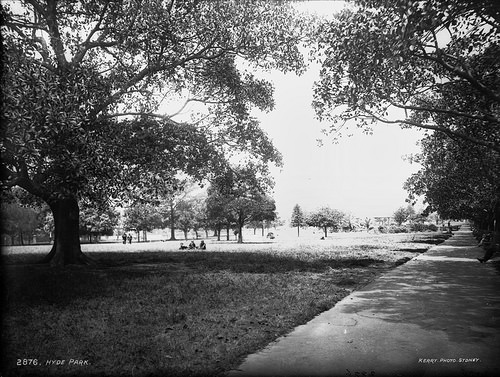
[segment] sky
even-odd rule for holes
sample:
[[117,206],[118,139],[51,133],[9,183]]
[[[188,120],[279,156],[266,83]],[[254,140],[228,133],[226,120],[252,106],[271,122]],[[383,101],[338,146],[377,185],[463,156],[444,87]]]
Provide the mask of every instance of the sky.
[[[289,220],[294,205],[299,204],[304,211],[312,211],[326,205],[361,218],[380,216],[391,216],[398,207],[406,205],[407,192],[403,188],[404,181],[419,169],[418,164],[411,164],[402,157],[420,151],[417,143],[423,136],[422,130],[402,129],[397,125],[377,124],[372,135],[366,135],[356,129],[352,137],[343,136],[337,144],[332,143],[331,139],[321,133],[321,129],[328,127],[328,123],[320,123],[316,118],[311,105],[313,97],[313,83],[318,77],[320,67],[312,65],[306,73],[299,77],[293,74],[271,73],[266,76],[275,86],[275,109],[269,113],[253,112],[283,157],[284,167],[272,169],[275,182],[274,197],[279,215],[284,220]],[[320,14],[331,14],[341,6],[343,2],[331,1],[307,1],[302,3],[303,9]],[[318,138],[323,138],[323,146],[318,145]]]

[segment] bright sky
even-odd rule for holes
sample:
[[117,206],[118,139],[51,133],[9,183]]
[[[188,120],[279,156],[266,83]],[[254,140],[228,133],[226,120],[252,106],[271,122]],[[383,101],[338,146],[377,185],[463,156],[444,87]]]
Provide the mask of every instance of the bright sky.
[[[308,72],[299,77],[289,74],[274,73],[267,76],[275,85],[275,110],[268,114],[255,112],[263,127],[284,157],[284,167],[273,170],[276,183],[273,196],[276,201],[278,213],[283,220],[289,220],[294,205],[298,204],[307,212],[326,205],[352,214],[359,217],[391,216],[398,207],[405,205],[407,194],[402,187],[405,180],[414,172],[418,171],[418,165],[402,160],[404,155],[420,152],[416,142],[423,136],[422,131],[403,129],[396,125],[377,124],[373,135],[366,135],[355,129],[354,136],[341,138],[339,144],[334,144],[321,133],[321,129],[328,126],[317,121],[311,105],[313,97],[313,83],[318,77],[319,66],[311,66]],[[332,1],[306,1],[301,4],[306,9],[319,14],[328,14],[338,9],[342,2]],[[323,138],[324,144],[321,148],[317,142],[317,138]]]

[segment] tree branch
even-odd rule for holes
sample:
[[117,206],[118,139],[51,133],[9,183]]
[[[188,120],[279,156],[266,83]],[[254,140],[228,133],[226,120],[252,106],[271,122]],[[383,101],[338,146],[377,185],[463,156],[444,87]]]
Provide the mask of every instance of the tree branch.
[[376,115],[369,112],[370,111],[365,110],[367,118],[371,118],[386,124],[404,124],[415,127],[425,129],[441,132],[453,138],[456,137],[468,141],[477,145],[480,145],[500,153],[500,145],[475,138],[457,131],[435,125],[421,123],[407,119],[388,120]]
[[492,115],[487,115],[479,116],[468,113],[461,112],[453,110],[435,108],[433,107],[422,107],[410,105],[406,105],[400,104],[390,101],[390,104],[395,107],[406,110],[419,111],[427,111],[433,113],[438,113],[445,114],[458,117],[462,117],[475,120],[498,123],[500,121]]

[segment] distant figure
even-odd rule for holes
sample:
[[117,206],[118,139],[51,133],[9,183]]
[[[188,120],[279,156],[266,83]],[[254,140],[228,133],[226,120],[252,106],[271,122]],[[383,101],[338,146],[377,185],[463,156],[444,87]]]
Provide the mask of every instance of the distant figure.
[[130,232],[128,235],[128,240],[130,245],[132,241],[132,236]]
[[206,245],[204,241],[202,240],[200,243],[199,249],[204,250],[206,250]]
[[448,231],[451,235],[452,234],[452,230],[451,223],[452,222],[448,221]]
[[325,237],[323,236],[319,239],[321,240],[325,240]]
[[122,236],[123,242],[123,244],[126,244],[127,240],[127,235],[125,232]]
[[195,249],[197,248],[195,243],[193,242],[195,241],[191,241],[191,243],[189,245],[189,249]]
[[184,250],[189,248],[186,246],[182,243],[181,242],[179,250]]

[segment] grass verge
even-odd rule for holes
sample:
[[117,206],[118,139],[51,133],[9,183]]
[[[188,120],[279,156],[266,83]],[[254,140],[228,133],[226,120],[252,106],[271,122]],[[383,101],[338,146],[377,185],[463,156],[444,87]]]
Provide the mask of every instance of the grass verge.
[[432,246],[435,234],[389,235],[350,246],[312,245],[273,250],[190,252],[93,253],[92,257],[100,262],[99,266],[58,268],[29,264],[36,256],[28,254],[3,257],[2,362],[4,376],[49,375],[111,376],[118,375],[150,376],[157,375],[179,376],[218,375],[238,366],[245,356],[262,348],[270,342],[331,307],[355,289],[367,284],[377,276]]

